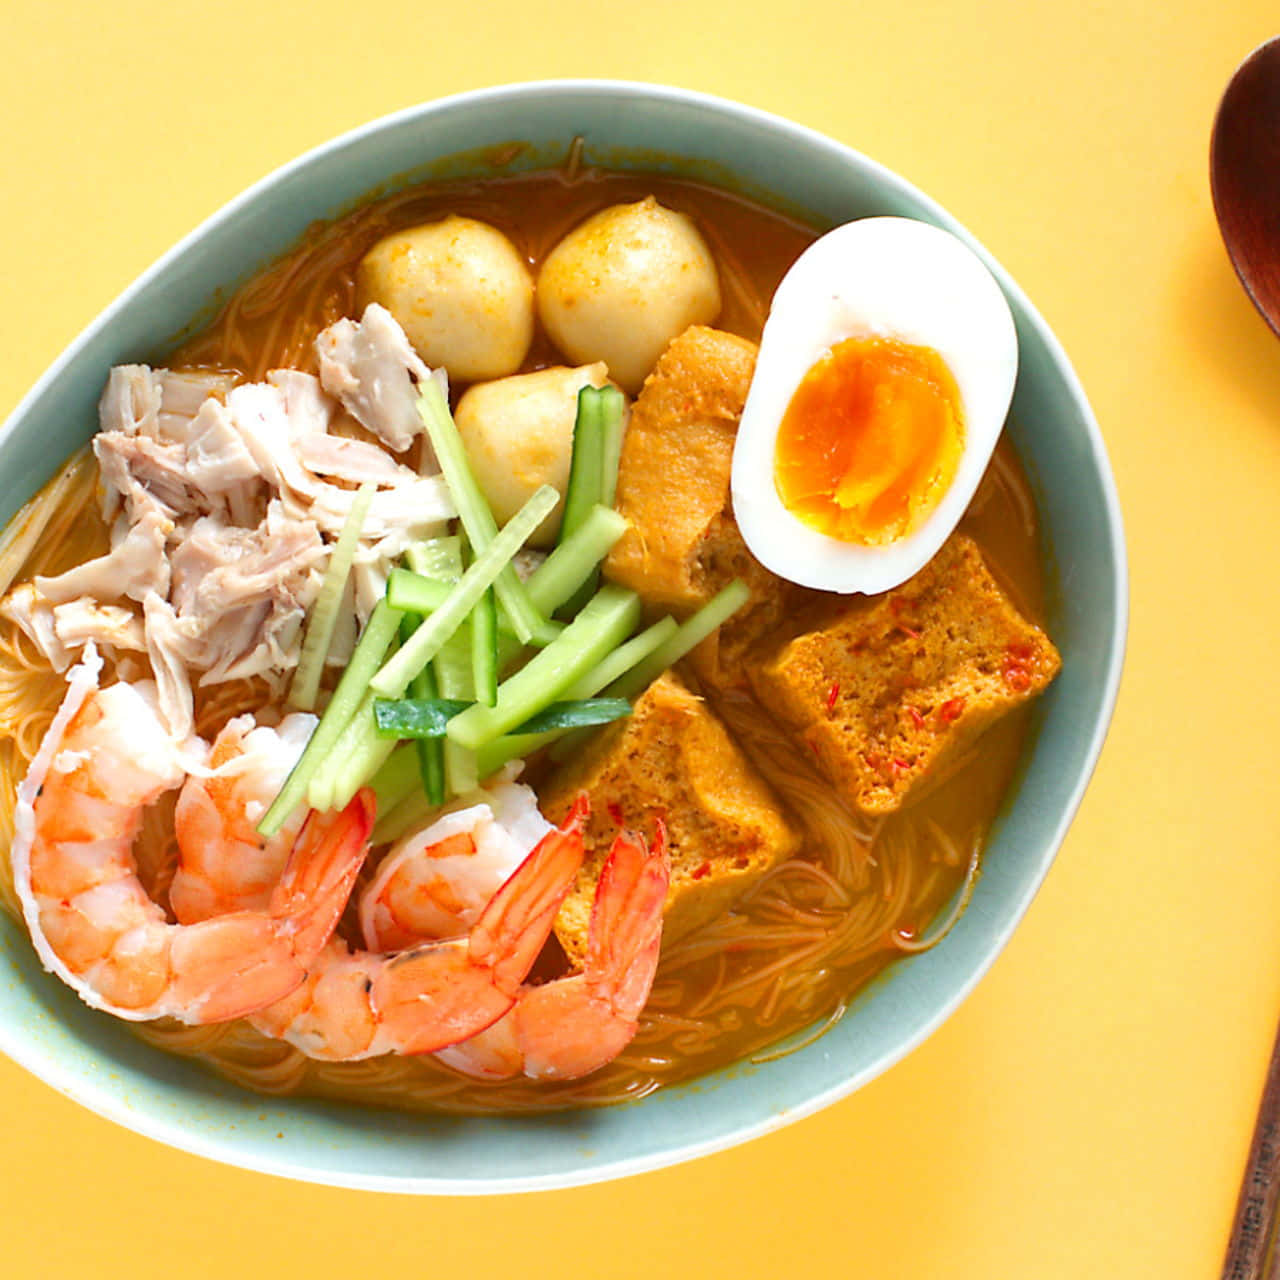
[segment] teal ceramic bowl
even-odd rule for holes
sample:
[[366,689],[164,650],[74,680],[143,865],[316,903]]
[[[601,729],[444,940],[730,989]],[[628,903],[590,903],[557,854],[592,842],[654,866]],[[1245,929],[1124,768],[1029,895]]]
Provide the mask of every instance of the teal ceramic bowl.
[[94,430],[96,402],[109,366],[122,361],[159,360],[184,328],[209,314],[213,301],[291,245],[312,221],[339,213],[366,194],[432,177],[484,170],[484,149],[515,140],[528,144],[507,170],[556,164],[575,134],[585,137],[587,162],[697,175],[826,224],[879,213],[917,217],[954,231],[981,252],[1009,296],[1022,347],[1010,430],[1037,492],[1052,590],[1051,632],[1065,657],[1062,675],[1041,703],[1025,763],[993,836],[972,903],[946,941],[929,952],[901,960],[860,993],[843,1022],[810,1046],[763,1065],[741,1064],[623,1107],[529,1119],[432,1119],[307,1101],[263,1099],[143,1044],[123,1025],[91,1010],[41,968],[23,930],[0,918],[0,1048],[46,1082],[94,1111],[161,1141],[238,1166],[329,1184],[413,1193],[492,1193],[583,1184],[667,1165],[741,1142],[811,1113],[853,1092],[915,1047],[957,1007],[1005,945],[1045,876],[1097,759],[1116,695],[1125,634],[1126,572],[1119,511],[1100,434],[1078,381],[1055,337],[1017,286],[951,216],[904,180],[849,148],[784,120],[732,103],[674,89],[612,82],[546,82],[476,92],[410,109],[338,138],[258,183],[180,243],[102,314],[53,365],[0,431],[0,518],[7,519]]

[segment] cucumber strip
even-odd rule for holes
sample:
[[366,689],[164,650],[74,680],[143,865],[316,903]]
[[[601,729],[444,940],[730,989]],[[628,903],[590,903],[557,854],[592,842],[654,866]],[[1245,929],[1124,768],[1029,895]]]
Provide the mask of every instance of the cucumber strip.
[[257,828],[260,834],[269,838],[277,833],[289,815],[308,792],[311,780],[338,740],[364,697],[370,678],[380,663],[399,625],[400,614],[383,600],[376,606],[344,672],[302,755]]
[[[674,619],[668,616],[655,623],[610,654],[590,672],[566,691],[566,697],[577,698],[591,697],[609,686],[668,641],[678,630],[678,625]],[[590,729],[580,729],[569,733],[548,735],[547,741],[552,741],[551,758],[558,762],[569,758],[583,747],[591,735]]]
[[444,751],[447,781],[449,794],[455,796],[472,792],[478,787],[480,779],[476,753],[451,741],[447,737],[444,741]]
[[[454,700],[415,697],[395,701],[376,699],[372,705],[379,736],[426,740],[439,739],[445,736],[448,721],[471,705]],[[512,736],[536,736],[550,732],[604,724],[631,714],[631,704],[625,699],[598,699],[588,698],[553,702],[517,727]]]
[[[471,668],[470,622],[464,622],[444,645],[429,666],[438,693],[446,697],[472,701],[474,693]],[[456,536],[409,548],[406,553],[412,570],[426,577],[455,583],[463,573],[462,537]],[[473,758],[454,744],[443,742],[438,747],[443,774],[442,783],[444,797],[475,788],[477,782]],[[424,778],[424,794],[435,792],[427,787]]]
[[483,705],[492,706],[496,703],[498,680],[498,623],[495,591],[491,588],[482,595],[471,615],[471,660],[476,699]]
[[[600,391],[588,385],[579,391],[570,473],[560,534],[561,539],[567,539],[579,530],[593,507],[601,504],[604,467],[605,441]],[[576,614],[593,595],[599,583],[599,570],[593,565],[580,586],[564,604],[562,611],[570,616]]]
[[608,696],[632,698],[639,694],[660,674],[681,659],[725,622],[747,602],[751,593],[743,580],[735,579],[678,627],[676,632],[647,658],[605,689]]
[[[373,715],[374,694],[368,692],[343,732],[331,753],[333,764],[323,769],[323,776],[313,780],[309,797],[313,808],[341,809],[351,802],[357,790],[378,772],[396,748],[396,740],[378,737]],[[328,789],[324,795],[316,794],[319,785]]]
[[532,574],[525,585],[536,607],[548,616],[565,603],[588,579],[592,572],[626,530],[629,524],[624,517],[610,508],[596,505],[587,514],[579,528],[568,537],[564,537],[542,565]]
[[652,654],[678,632],[679,627],[674,619],[666,616],[616,649],[600,663],[565,691],[565,698],[583,699],[595,696]]
[[414,742],[424,794],[433,805],[442,805],[446,797],[446,781],[444,747],[440,740],[428,740],[424,739]]
[[555,701],[517,727],[514,733],[521,736],[532,735],[602,725],[630,715],[632,711],[631,705],[627,699],[600,698]]
[[388,602],[396,609],[424,615],[431,614],[445,603],[456,583],[451,584],[421,575],[409,569],[394,568],[388,576],[386,594]]
[[559,537],[562,541],[572,536],[585,520],[592,507],[600,504],[603,467],[603,441],[599,393],[595,386],[583,386],[578,393],[569,478],[565,495],[565,503]]
[[[593,575],[597,566],[629,526],[625,518],[609,508],[597,505],[591,509],[581,527],[569,538],[561,542],[525,584],[537,608],[548,616],[577,594]],[[499,671],[505,671],[522,648],[513,635],[500,630],[497,657]],[[562,628],[564,624],[552,622],[552,626]]]
[[[471,471],[463,445],[444,395],[433,378],[421,384],[417,405],[466,534],[478,556],[483,554],[497,535],[496,521]],[[505,563],[493,584],[520,643],[546,643],[550,638],[547,619],[534,605],[511,565]]]
[[513,759],[526,758],[562,736],[562,732],[531,734],[505,734],[481,746],[474,754],[478,777],[484,780]]
[[[564,698],[577,700],[592,698],[608,685],[652,653],[678,631],[678,624],[668,615],[619,647],[565,690]],[[482,747],[476,752],[479,777],[484,778],[511,759],[525,757],[554,742],[551,758],[560,760],[590,737],[589,729],[535,733],[523,732],[527,725]]]
[[620,389],[610,383],[600,389],[600,405],[602,444],[601,503],[607,507],[612,507],[615,501],[625,422],[625,398]]
[[399,700],[375,699],[373,707],[376,726],[379,736],[401,738],[439,739],[444,737],[448,720],[475,703],[460,700],[417,696]]
[[[464,700],[469,703],[474,700],[470,655],[469,637],[465,624],[441,649],[432,663],[437,680],[439,691],[443,697]],[[452,796],[474,790],[478,783],[474,754],[445,739],[443,743],[447,792]]]
[[361,485],[357,491],[337,540],[333,547],[321,586],[308,620],[289,694],[290,704],[299,710],[312,711],[315,707],[327,655],[331,645],[338,614],[360,535],[377,486],[371,481]]
[[369,683],[373,692],[382,697],[398,698],[403,694],[410,680],[439,652],[440,648],[473,609],[483,593],[495,580],[514,554],[555,506],[559,496],[551,486],[541,486],[484,549],[451,590],[448,597],[417,629],[409,641],[378,672]]
[[461,700],[469,703],[475,701],[470,659],[470,644],[466,626],[460,629],[441,648],[432,664],[441,697]]
[[406,548],[405,555],[411,569],[419,575],[446,583],[455,583],[462,575],[461,539],[457,535],[423,540]]
[[[424,792],[432,803],[438,805],[443,803],[445,798],[445,770],[443,744],[438,741],[420,740],[414,745]],[[438,687],[433,670],[429,664],[410,681],[408,692],[415,698],[430,699],[438,698]],[[408,640],[412,629],[409,618],[404,618],[401,623],[401,640]],[[375,700],[375,721],[377,705]]]
[[380,815],[391,811],[409,795],[420,793],[421,782],[416,743],[409,743],[393,752],[384,765],[369,782],[375,794],[376,808],[375,812]]
[[640,616],[640,601],[634,593],[615,586],[603,587],[559,637],[499,686],[496,707],[475,705],[448,722],[447,738],[472,751],[514,728],[561,696],[564,690],[597,664],[632,632]]

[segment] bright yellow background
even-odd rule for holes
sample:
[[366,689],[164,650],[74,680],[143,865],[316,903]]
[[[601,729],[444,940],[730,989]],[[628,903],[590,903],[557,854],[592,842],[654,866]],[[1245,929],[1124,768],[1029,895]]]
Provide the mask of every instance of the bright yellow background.
[[421,99],[515,79],[590,74],[664,81],[726,95],[788,116],[860,148],[917,182],[963,220],[1014,274],[1061,336],[1092,398],[1116,471],[1132,556],[1132,632],[1119,710],[1099,771],[1056,867],[1012,945],[961,1011],[919,1051],[859,1094],[776,1135],[690,1165],[594,1188],[495,1201],[410,1200],[313,1188],[215,1166],[111,1127],[0,1060],[0,1271],[6,1276],[158,1277],[359,1275],[528,1276],[1206,1277],[1217,1274],[1280,999],[1280,850],[1274,826],[1280,616],[1274,567],[1280,535],[1280,349],[1239,291],[1217,238],[1207,187],[1207,139],[1217,96],[1238,59],[1280,24],[1273,0],[1097,0],[1048,4],[1025,0],[810,0],[806,5],[669,0],[591,8],[582,0],[472,0],[466,5],[311,0],[294,20],[270,0],[124,0],[101,6],[8,1],[0,50],[0,352],[0,410],[7,412],[69,339],[159,253],[252,180],[330,135]]

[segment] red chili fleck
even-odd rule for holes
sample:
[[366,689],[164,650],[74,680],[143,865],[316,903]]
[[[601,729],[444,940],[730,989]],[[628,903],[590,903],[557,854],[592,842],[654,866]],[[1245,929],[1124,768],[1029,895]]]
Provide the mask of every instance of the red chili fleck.
[[816,743],[809,739],[806,743],[816,759],[821,759],[819,749]]
[[917,728],[923,727],[925,723],[925,716],[915,707],[910,705],[906,705],[905,710]]
[[897,630],[901,632],[908,637],[912,639],[919,639],[921,635],[920,631],[907,626],[901,623],[897,623]]
[[624,825],[624,814],[620,805],[616,802],[609,802],[607,805],[607,810],[615,825],[620,827]]
[[711,870],[711,865],[708,861],[704,861],[692,874],[691,878],[694,880],[699,880],[710,874]]
[[840,686],[838,682],[833,682],[830,688],[827,699],[827,711],[831,712],[834,708],[840,693]]
[[944,723],[951,723],[958,719],[964,710],[966,699],[962,696],[947,700],[938,707],[937,714]]
[[1016,664],[1008,664],[1004,671],[1004,678],[1009,687],[1016,692],[1025,692],[1031,687],[1031,677],[1025,668]]
[[911,767],[909,763],[899,758],[895,758],[892,762],[892,767],[894,771],[899,773],[908,771]]

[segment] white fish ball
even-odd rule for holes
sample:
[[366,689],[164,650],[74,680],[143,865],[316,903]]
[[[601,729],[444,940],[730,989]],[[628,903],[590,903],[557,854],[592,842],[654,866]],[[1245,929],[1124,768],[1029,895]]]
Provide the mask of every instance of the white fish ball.
[[378,301],[395,317],[426,364],[445,368],[452,379],[465,382],[502,377],[518,370],[528,351],[533,332],[533,280],[527,265],[508,238],[492,226],[469,218],[450,216],[440,221],[391,233],[368,251],[358,266],[357,279],[360,308]]
[[635,204],[613,206],[596,214],[568,233],[547,256],[538,279],[538,311],[546,332],[565,355],[577,362],[604,360],[613,379],[629,392],[636,392],[668,343],[690,325],[712,323],[721,309],[718,274],[708,246],[690,218],[661,206],[652,196]]
[[559,530],[570,469],[578,393],[583,386],[602,387],[609,380],[605,364],[599,362],[576,368],[557,367],[472,385],[458,401],[455,417],[475,477],[500,524],[507,522],[542,483],[552,485],[561,495],[561,500],[532,536],[530,545],[553,546]]

